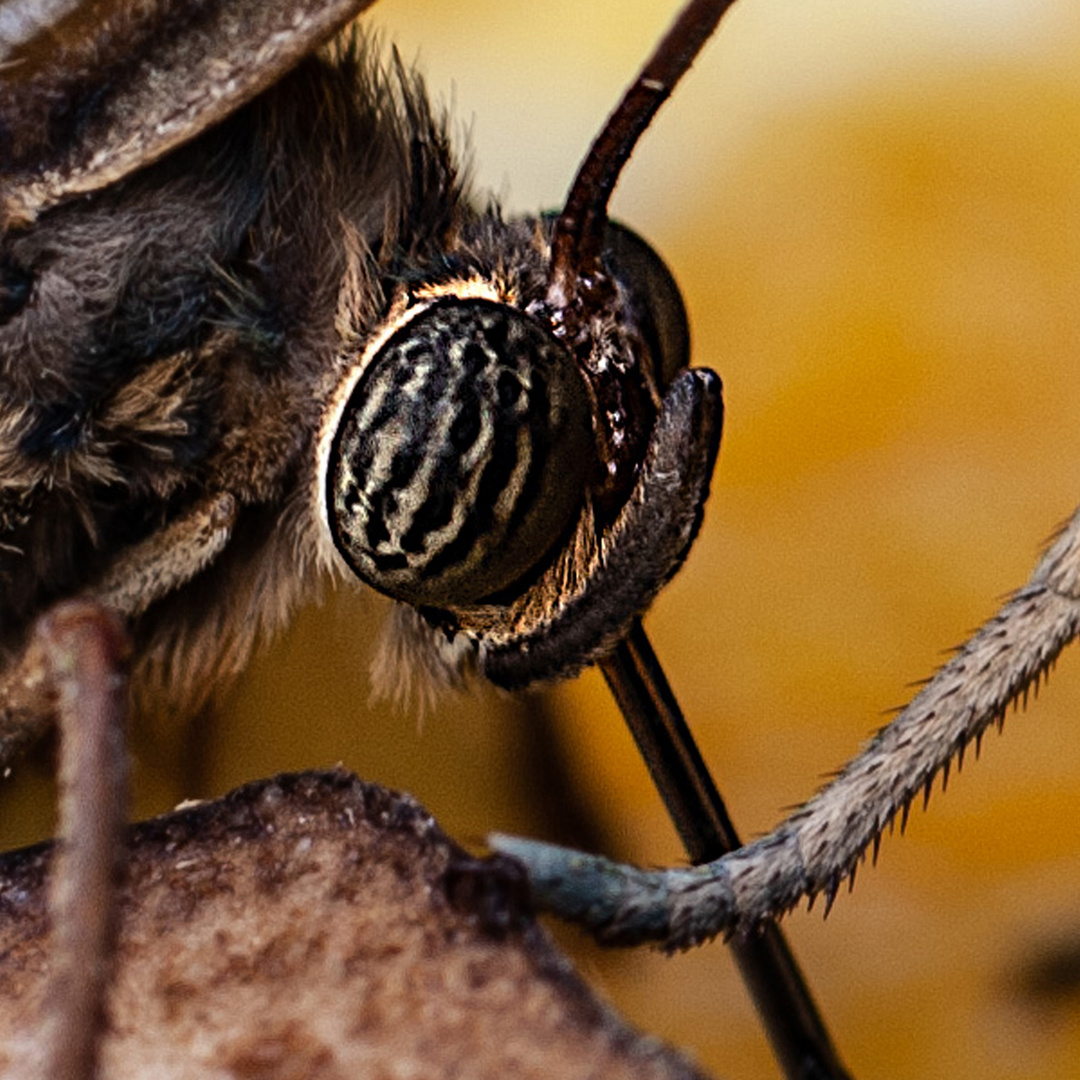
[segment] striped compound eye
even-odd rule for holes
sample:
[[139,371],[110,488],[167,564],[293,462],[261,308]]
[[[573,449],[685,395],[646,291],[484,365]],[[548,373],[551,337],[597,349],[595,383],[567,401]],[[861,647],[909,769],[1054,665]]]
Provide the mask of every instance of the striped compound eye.
[[532,572],[577,519],[594,451],[585,389],[574,360],[546,328],[517,309],[488,300],[448,298],[433,303],[392,334],[369,361],[351,391],[330,444],[325,474],[325,496],[333,542],[355,573],[378,590],[407,603],[437,607],[466,605],[494,597]]

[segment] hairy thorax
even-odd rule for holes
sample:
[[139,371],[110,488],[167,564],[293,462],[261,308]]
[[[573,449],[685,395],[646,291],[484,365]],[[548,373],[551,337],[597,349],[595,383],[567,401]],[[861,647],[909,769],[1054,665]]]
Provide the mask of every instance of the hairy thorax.
[[[176,652],[199,639],[196,623],[211,617],[219,623],[220,667],[239,668],[256,634],[277,622],[312,577],[307,560],[281,556],[310,528],[293,495],[308,484],[311,433],[341,345],[337,313],[344,266],[352,258],[364,278],[365,305],[353,314],[355,333],[380,314],[386,278],[400,259],[434,245],[457,225],[459,188],[444,138],[411,75],[385,75],[356,43],[324,58],[310,60],[258,100],[183,148],[98,193],[62,202],[0,234],[0,643],[9,652],[17,647],[30,620],[54,599],[94,584],[121,554],[215,492],[229,492],[239,507],[234,540],[197,591],[232,596],[209,607],[181,591],[145,615],[137,637],[145,655],[169,653],[171,669],[197,666]],[[153,682],[173,682],[175,673],[158,673]]]

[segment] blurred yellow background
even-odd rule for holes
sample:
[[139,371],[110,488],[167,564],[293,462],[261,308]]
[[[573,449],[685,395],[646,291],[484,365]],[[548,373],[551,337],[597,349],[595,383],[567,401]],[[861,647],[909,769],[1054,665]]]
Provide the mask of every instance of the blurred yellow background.
[[[764,832],[851,754],[894,706],[1030,571],[1040,546],[1080,495],[1080,8],[1066,0],[742,0],[643,141],[616,194],[613,211],[655,243],[682,284],[693,326],[695,359],[723,375],[729,416],[709,515],[688,566],[658,602],[646,625],[743,834]],[[1080,666],[1067,651],[1048,690],[920,813],[828,917],[797,911],[785,923],[847,1063],[857,1077],[1067,1078],[1080,1070]],[[681,862],[681,849],[598,675],[592,672],[537,706],[484,691],[450,700],[422,721],[370,706],[367,667],[383,601],[344,588],[266,652],[196,740],[203,765],[177,780],[170,746],[145,754],[137,774],[140,813],[158,812],[180,796],[215,794],[258,775],[343,762],[367,778],[412,791],[459,840],[474,842],[493,829],[545,834],[552,814],[537,791],[537,759],[560,762],[608,851],[646,863]],[[518,212],[557,206],[588,141],[677,8],[669,1],[432,4],[429,0],[380,0],[366,19],[421,67],[472,147],[476,181]],[[705,1067],[737,1080],[776,1075],[770,1056],[726,952],[719,944],[670,960],[650,952],[604,953],[565,933],[585,974],[637,1024],[692,1051]],[[24,800],[7,817],[9,842],[45,832],[48,812]],[[1072,982],[1039,980],[1037,958],[1072,949]]]

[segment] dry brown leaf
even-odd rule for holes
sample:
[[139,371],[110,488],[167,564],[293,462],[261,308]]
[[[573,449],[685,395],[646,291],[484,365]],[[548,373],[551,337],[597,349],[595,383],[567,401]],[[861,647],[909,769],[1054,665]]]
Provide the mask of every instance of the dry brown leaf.
[[[590,991],[528,914],[523,884],[512,863],[473,860],[449,840],[417,802],[337,771],[288,775],[247,785],[223,799],[186,808],[132,828],[126,882],[121,893],[122,927],[101,1076],[128,1080],[221,1077],[267,1080],[334,1080],[347,1077],[688,1078],[703,1075],[672,1051],[634,1032]],[[52,845],[41,845],[0,857],[0,1067],[38,1058],[42,1002],[50,965],[45,889]]]

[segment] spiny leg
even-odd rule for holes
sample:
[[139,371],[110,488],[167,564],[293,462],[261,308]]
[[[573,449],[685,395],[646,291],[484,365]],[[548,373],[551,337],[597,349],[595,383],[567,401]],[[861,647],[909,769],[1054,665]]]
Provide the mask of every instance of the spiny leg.
[[492,847],[526,864],[537,904],[591,928],[603,942],[628,945],[651,939],[672,950],[688,947],[720,934],[751,930],[764,921],[790,909],[802,898],[824,893],[830,905],[842,880],[851,876],[872,845],[875,857],[883,831],[901,815],[901,828],[920,791],[926,799],[939,772],[945,782],[954,758],[961,765],[966,747],[974,742],[977,750],[985,730],[1038,684],[1063,648],[1080,632],[1080,515],[1078,511],[1039,563],[1030,580],[958,650],[893,721],[881,730],[834,780],[767,835],[714,862],[687,870],[645,871],[557,847],[505,836],[492,837]]
[[[83,599],[99,604],[127,620],[138,616],[152,604],[200,573],[220,552],[228,541],[236,513],[236,501],[230,494],[216,494],[199,503],[179,519],[122,554],[99,583],[84,594]],[[33,637],[0,679],[0,769],[8,765],[20,751],[42,736],[53,722],[55,706],[50,679],[50,660],[38,635]]]
[[[507,681],[517,665],[530,672],[585,652],[584,642],[602,642],[610,653],[600,664],[692,860],[705,863],[739,846],[739,840],[637,616],[683,560],[700,524],[720,439],[722,412],[719,378],[706,369],[681,372],[666,395],[635,490],[605,542],[601,560],[580,594],[567,601],[554,621],[514,649],[486,652],[483,662],[486,675]],[[795,960],[779,929],[771,925],[762,935],[736,945],[736,959],[786,1077],[840,1078],[847,1076]],[[622,638],[611,652],[612,638]]]
[[[716,859],[740,847],[738,835],[642,626],[637,619],[626,638],[600,665],[692,861],[698,865]],[[848,1077],[794,956],[778,927],[771,921],[762,925],[759,933],[732,941],[734,957],[768,1034],[769,1040],[785,1076],[823,1079]]]

